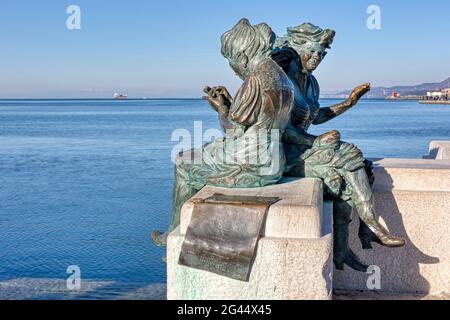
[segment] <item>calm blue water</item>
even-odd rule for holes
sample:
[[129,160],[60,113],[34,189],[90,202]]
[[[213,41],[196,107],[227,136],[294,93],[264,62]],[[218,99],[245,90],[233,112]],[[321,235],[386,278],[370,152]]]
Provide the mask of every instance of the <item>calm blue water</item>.
[[[0,101],[0,296],[11,295],[8,285],[12,283],[18,291],[17,297],[23,297],[23,293],[67,278],[66,269],[69,265],[77,265],[81,268],[82,278],[107,285],[114,290],[129,291],[165,282],[165,264],[160,260],[165,251],[151,245],[148,235],[152,229],[166,229],[170,218],[172,175],[171,149],[178,141],[171,141],[172,130],[183,128],[193,131],[194,121],[203,121],[204,130],[218,126],[216,116],[202,100],[89,101],[67,101]],[[344,140],[355,143],[365,151],[367,157],[401,157],[418,158],[426,153],[430,140],[450,139],[450,106],[422,106],[414,102],[390,102],[380,101],[363,101],[357,108],[340,118],[312,130],[316,134],[335,129],[340,129]],[[32,298],[54,297],[39,291]],[[106,297],[100,291],[87,297]],[[323,106],[336,101],[324,100]]]

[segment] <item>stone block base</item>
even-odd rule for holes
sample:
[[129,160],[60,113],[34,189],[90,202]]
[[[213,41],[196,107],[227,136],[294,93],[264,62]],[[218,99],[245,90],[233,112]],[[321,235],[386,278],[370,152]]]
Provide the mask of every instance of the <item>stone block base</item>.
[[271,196],[279,196],[282,200],[271,207],[267,216],[267,222],[257,248],[257,253],[252,269],[249,282],[235,280],[207,272],[181,266],[178,263],[183,241],[192,210],[192,204],[187,203],[182,212],[182,224],[169,236],[167,255],[168,277],[168,300],[175,300],[328,300],[332,299],[333,271],[332,206],[328,203],[324,205],[322,183],[314,179],[303,179],[284,184],[256,189],[227,189],[207,187],[194,198],[205,198],[214,193]]
[[211,273],[177,265],[183,239],[178,229],[170,235],[168,244],[169,248],[167,257],[168,267],[168,300],[299,300],[303,299],[314,300],[328,300],[332,298],[332,239],[330,234],[320,239],[296,239],[262,238],[259,243],[257,256],[253,267],[249,282],[245,282],[234,280]]
[[[363,262],[380,267],[381,284],[380,293],[395,293],[427,295],[437,295],[443,292],[450,292],[450,233],[448,229],[450,222],[450,161],[394,159],[385,159],[375,163],[375,170],[376,182],[374,186],[376,209],[382,223],[395,235],[403,237],[409,242],[404,248],[390,249],[374,244],[374,250],[364,251],[358,238],[358,226],[356,212],[350,231],[351,238],[350,245]],[[335,271],[334,289],[355,290],[368,290],[367,283],[369,274],[359,273],[349,269],[343,272]]]
[[450,160],[450,141],[434,141],[430,143],[429,152],[429,154],[425,156],[424,155],[424,159],[448,160]]

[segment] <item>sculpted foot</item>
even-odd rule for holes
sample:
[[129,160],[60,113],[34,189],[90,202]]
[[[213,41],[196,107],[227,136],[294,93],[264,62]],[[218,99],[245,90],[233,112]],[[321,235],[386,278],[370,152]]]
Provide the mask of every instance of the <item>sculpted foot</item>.
[[375,220],[367,224],[367,228],[359,236],[364,250],[365,249],[372,249],[372,243],[376,243],[383,246],[390,248],[397,248],[402,247],[406,245],[406,241],[404,239],[390,235],[386,229],[380,224]]
[[356,205],[356,208],[361,219],[367,227],[360,228],[359,235],[362,245],[364,249],[371,249],[372,247],[371,243],[376,243],[389,248],[395,248],[402,247],[406,245],[406,241],[402,238],[390,235],[388,231],[377,221],[375,217],[373,196],[369,201],[364,201]]
[[361,262],[359,258],[356,255],[351,249],[348,249],[348,250],[344,258],[340,261],[334,261],[337,270],[343,271],[345,265],[349,266],[351,268],[356,271],[363,272],[367,272],[368,268],[368,266]]
[[163,247],[167,245],[167,240],[168,234],[166,233],[163,234],[162,232],[158,231],[153,231],[151,235],[152,240],[156,246]]
[[346,265],[356,271],[363,272],[367,272],[368,266],[362,263],[353,251],[349,248],[349,225],[351,222],[351,217],[352,207],[344,202],[335,202],[334,205],[334,238],[333,259],[336,269],[342,271]]

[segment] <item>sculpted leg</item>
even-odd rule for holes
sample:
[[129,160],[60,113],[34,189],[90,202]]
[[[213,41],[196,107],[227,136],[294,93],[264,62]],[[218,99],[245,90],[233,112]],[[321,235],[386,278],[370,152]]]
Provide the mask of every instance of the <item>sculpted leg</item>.
[[349,226],[351,222],[351,217],[353,209],[351,203],[340,200],[336,200],[333,205],[334,211],[334,262],[337,270],[344,270],[344,265],[347,265],[356,271],[367,272],[368,266],[363,264],[349,247]]
[[367,248],[371,247],[371,241],[387,247],[401,247],[405,245],[405,240],[391,235],[389,233],[376,219],[373,195],[367,174],[363,168],[353,172],[348,171],[344,173],[345,180],[351,185],[353,190],[352,201],[353,205],[362,221],[369,227],[366,229],[365,234],[360,234],[361,241],[363,242],[363,247]]
[[180,153],[176,160],[174,179],[173,196],[172,220],[168,230],[164,233],[157,231],[153,231],[151,235],[153,242],[158,246],[166,246],[168,235],[179,226],[182,206],[201,189],[206,185],[207,177],[209,172],[208,168],[204,163],[200,162],[197,165],[194,160],[200,156],[199,150],[192,150]]
[[[335,266],[337,270],[344,270],[344,266],[347,265],[354,270],[362,272],[367,272],[368,266],[362,263],[353,251],[349,248],[349,227],[351,222],[351,218],[353,210],[353,204],[349,192],[345,192],[343,185],[345,177],[340,171],[328,165],[317,165],[307,160],[304,167],[304,171],[307,177],[312,178],[319,178],[324,182],[325,190],[325,195],[333,200],[333,217],[334,245],[333,258]],[[365,226],[364,222],[360,223]]]
[[152,234],[152,239],[154,243],[158,246],[166,246],[167,242],[167,238],[169,234],[179,226],[180,222],[181,209],[185,202],[186,202],[199,191],[190,186],[184,179],[183,175],[179,173],[180,168],[176,168],[175,178],[173,192],[173,199],[172,220],[170,225],[168,229],[164,234],[159,231],[154,231]]
[[[373,249],[370,240],[368,243],[365,239],[369,237],[367,235],[371,233],[369,228],[368,227],[360,217],[359,220],[359,238],[361,239],[362,247],[367,250]],[[373,164],[374,163],[366,159],[364,161],[364,168],[368,178],[370,186],[372,187],[375,181],[375,178],[373,170],[374,169]]]

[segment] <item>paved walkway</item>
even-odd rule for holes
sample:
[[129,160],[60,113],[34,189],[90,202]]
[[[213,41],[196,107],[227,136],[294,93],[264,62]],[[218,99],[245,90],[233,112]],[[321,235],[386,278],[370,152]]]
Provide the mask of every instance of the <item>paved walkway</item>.
[[345,291],[336,291],[334,294],[334,300],[450,300],[450,293],[443,293],[439,295],[409,295],[391,294],[372,292]]
[[[40,279],[22,278],[4,281],[0,281],[0,300],[107,300],[166,300],[166,284],[160,284],[142,285],[136,284],[127,284],[104,281],[82,281],[82,290],[78,291],[68,291],[66,285],[66,281],[51,279]],[[450,300],[450,293],[443,293],[439,295],[409,295],[389,294],[373,292],[345,291],[338,291],[334,293],[334,300],[422,300]]]

